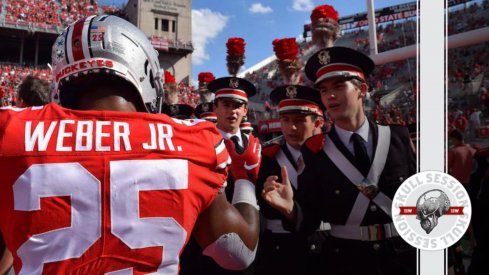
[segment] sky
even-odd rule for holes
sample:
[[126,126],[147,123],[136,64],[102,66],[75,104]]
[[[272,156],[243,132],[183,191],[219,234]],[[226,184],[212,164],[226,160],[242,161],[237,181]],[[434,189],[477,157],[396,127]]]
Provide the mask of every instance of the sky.
[[[310,0],[192,0],[192,40],[194,47],[192,58],[192,77],[195,82],[200,72],[211,72],[217,77],[228,76],[226,65],[226,42],[229,37],[242,37],[246,40],[245,53],[245,63],[240,70],[244,70],[273,55],[272,41],[276,38],[301,37],[304,24],[310,23],[310,13],[315,6],[323,4],[333,5],[341,17],[367,11],[367,0],[330,0],[326,1]],[[374,8],[378,9],[403,3],[413,2],[415,0],[374,0]],[[98,3],[119,5],[127,0],[98,0]]]

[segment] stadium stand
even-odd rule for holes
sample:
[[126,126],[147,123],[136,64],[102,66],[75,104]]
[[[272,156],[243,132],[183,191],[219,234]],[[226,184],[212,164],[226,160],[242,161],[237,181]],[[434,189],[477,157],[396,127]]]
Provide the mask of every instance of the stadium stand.
[[51,73],[49,69],[21,66],[10,64],[4,64],[0,66],[0,106],[6,106],[15,105],[16,97],[16,88],[27,75],[32,75],[46,80],[50,80]]
[[66,25],[70,24],[80,18],[85,17],[89,15],[101,13],[98,8],[96,1],[92,0],[60,0],[60,18],[62,25]]
[[58,15],[59,6],[56,1],[34,0],[9,0],[7,6],[7,13],[4,21],[11,23],[24,24],[34,24],[42,27],[45,25],[59,25],[60,23]]

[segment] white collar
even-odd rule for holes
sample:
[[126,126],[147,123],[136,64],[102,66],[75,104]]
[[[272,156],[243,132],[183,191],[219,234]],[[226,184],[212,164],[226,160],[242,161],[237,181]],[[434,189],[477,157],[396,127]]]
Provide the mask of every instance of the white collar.
[[297,162],[299,158],[301,155],[301,154],[300,150],[298,150],[294,148],[287,143],[286,144],[286,145],[292,156],[294,161]]
[[348,145],[350,143],[351,135],[354,133],[358,133],[367,144],[369,140],[368,138],[369,136],[369,124],[367,119],[365,119],[363,124],[356,131],[352,132],[341,128],[335,124],[335,129],[338,136],[344,145]]
[[236,134],[232,134],[228,132],[226,132],[218,128],[217,128],[219,132],[220,132],[222,137],[226,140],[230,139],[233,136],[237,136],[240,145],[243,145],[243,143],[240,129],[237,130]]

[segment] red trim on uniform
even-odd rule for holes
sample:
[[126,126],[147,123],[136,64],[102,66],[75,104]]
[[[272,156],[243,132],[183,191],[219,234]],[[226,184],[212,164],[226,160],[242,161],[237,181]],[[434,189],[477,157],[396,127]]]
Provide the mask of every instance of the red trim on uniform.
[[268,146],[263,148],[262,150],[262,154],[265,156],[270,158],[275,157],[275,155],[279,152],[280,148],[280,144],[276,143],[272,143],[272,144]]
[[327,65],[319,69],[316,73],[317,78],[319,78],[324,75],[331,72],[341,71],[353,73],[357,73],[363,79],[365,79],[363,72],[360,68],[354,66],[350,66],[346,64],[330,64],[332,65]]
[[[73,28],[72,38],[71,41],[72,45],[72,50],[74,61],[78,61],[84,58],[82,42],[83,42],[82,33],[84,25],[86,18],[82,20],[78,20],[75,24]],[[78,41],[78,43],[75,42]]]
[[317,153],[322,150],[322,149],[324,145],[325,139],[323,134],[317,134],[307,139],[305,143],[307,148],[312,152],[315,153]]
[[216,97],[218,96],[233,95],[242,97],[247,98],[247,94],[243,90],[233,89],[221,89],[215,92]]
[[283,108],[289,107],[289,110],[294,107],[297,107],[298,110],[302,110],[305,106],[306,107],[310,109],[314,109],[317,113],[321,111],[318,105],[313,103],[310,101],[303,100],[297,99],[288,99],[284,100],[279,101],[279,111]]

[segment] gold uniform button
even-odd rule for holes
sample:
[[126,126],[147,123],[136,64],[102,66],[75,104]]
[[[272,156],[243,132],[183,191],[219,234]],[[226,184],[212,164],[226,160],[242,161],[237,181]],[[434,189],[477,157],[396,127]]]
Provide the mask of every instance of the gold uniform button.
[[335,190],[335,194],[338,195],[340,194],[340,190]]
[[316,250],[316,247],[313,243],[310,247],[311,252],[312,251]]
[[376,251],[380,250],[380,244],[376,243],[374,244],[373,245],[373,249]]
[[275,248],[276,250],[280,250],[280,246],[278,244]]
[[369,209],[371,209],[369,210],[373,212],[377,211],[377,206],[373,204],[372,204]]

